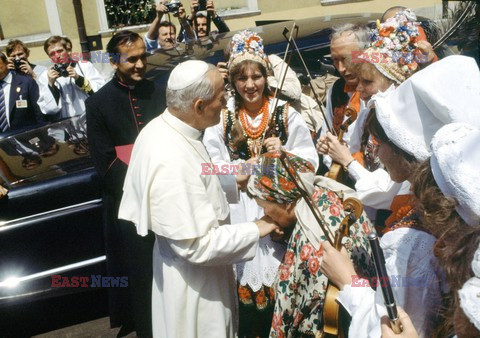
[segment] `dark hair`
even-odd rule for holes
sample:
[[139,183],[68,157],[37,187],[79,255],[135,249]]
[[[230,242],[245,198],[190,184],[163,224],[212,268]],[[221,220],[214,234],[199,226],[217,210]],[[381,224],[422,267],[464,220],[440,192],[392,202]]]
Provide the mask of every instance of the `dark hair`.
[[164,20],[159,23],[159,28],[162,27],[173,27],[175,34],[176,32],[176,26],[172,23],[170,21]]
[[458,291],[468,279],[472,277],[471,262],[480,242],[480,224],[476,227],[471,227],[460,217],[455,208],[458,203],[454,199],[446,197],[439,188],[435,180],[431,169],[430,160],[425,160],[418,168],[413,176],[412,183],[413,191],[418,201],[417,209],[422,226],[429,232],[437,238],[434,249],[434,253],[445,272],[450,291],[446,298],[446,303],[440,314],[443,318],[442,323],[437,329],[437,336],[446,336],[449,332],[453,332],[454,311],[459,307]]
[[0,58],[3,62],[7,63],[5,62],[8,62],[6,55],[2,52],[0,52]]
[[365,122],[365,130],[376,139],[384,143],[388,143],[392,150],[403,157],[408,161],[406,162],[414,163],[414,162],[418,163],[417,159],[413,155],[409,154],[390,141],[389,137],[386,134],[383,128],[378,120],[376,116],[376,109],[372,108],[369,113]]
[[396,13],[404,10],[408,8],[407,7],[399,6],[393,6],[395,7],[391,7],[384,12],[381,18],[381,21],[382,23],[385,22],[386,18],[385,18],[386,16],[394,11],[396,15]]
[[9,55],[19,46],[21,46],[28,58],[30,51],[26,45],[20,40],[16,39],[10,39],[6,47],[6,52],[7,56],[11,56]]
[[197,29],[197,19],[200,18],[205,18],[207,21],[207,35],[211,34],[210,33],[210,17],[205,15],[201,13],[199,13],[195,15],[194,20],[194,26],[195,32]]
[[68,38],[64,38],[60,36],[51,36],[44,42],[44,46],[43,47],[46,54],[49,55],[48,50],[49,47],[56,44],[61,43],[65,50],[68,50],[67,45],[67,40],[71,42]]
[[72,49],[73,45],[71,40],[67,37],[62,37],[63,41],[64,39],[65,45],[66,50],[70,52]]
[[127,30],[123,30],[113,35],[107,45],[106,50],[110,55],[119,53],[119,47],[124,45],[133,43],[142,38],[140,36],[138,33]]

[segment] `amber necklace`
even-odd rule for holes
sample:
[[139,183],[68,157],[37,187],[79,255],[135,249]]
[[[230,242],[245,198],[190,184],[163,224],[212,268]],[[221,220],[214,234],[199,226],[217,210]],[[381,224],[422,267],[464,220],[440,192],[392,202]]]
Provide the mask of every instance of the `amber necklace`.
[[256,115],[262,114],[262,119],[258,127],[254,127],[248,120],[249,119],[245,116],[248,115],[246,108],[243,105],[239,110],[239,118],[242,126],[247,137],[251,139],[256,139],[260,137],[264,132],[267,126],[269,118],[269,99],[264,97],[263,100],[262,106]]

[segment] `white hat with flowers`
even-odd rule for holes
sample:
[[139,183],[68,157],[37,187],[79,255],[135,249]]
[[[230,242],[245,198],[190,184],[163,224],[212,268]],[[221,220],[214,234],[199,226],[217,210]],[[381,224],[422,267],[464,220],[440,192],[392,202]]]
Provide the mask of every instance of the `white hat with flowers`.
[[262,64],[265,68],[270,69],[270,64],[267,56],[264,51],[263,39],[256,33],[249,30],[244,30],[234,35],[231,40],[230,45],[231,49],[229,63],[229,68],[230,68],[239,63],[246,60],[250,60],[258,62]]

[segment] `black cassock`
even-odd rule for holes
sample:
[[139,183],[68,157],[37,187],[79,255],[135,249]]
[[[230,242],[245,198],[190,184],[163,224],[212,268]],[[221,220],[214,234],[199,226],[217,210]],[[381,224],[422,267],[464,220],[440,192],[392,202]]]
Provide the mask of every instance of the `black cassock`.
[[153,83],[144,79],[133,87],[125,85],[115,77],[86,101],[87,133],[90,152],[93,162],[102,182],[104,194],[104,231],[107,260],[107,271],[110,276],[128,276],[128,288],[109,288],[110,319],[112,327],[135,324],[138,337],[148,337],[152,335],[151,328],[152,254],[154,239],[153,232],[145,237],[138,236],[133,223],[117,219],[119,205],[121,200],[123,184],[128,166],[117,157],[115,147],[134,143],[140,131],[148,122],[162,113],[165,108],[164,93]]

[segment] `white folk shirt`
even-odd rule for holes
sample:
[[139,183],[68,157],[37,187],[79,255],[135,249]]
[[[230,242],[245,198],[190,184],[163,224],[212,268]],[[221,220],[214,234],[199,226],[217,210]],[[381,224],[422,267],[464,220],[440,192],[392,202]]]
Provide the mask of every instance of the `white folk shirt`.
[[229,213],[228,205],[217,175],[202,175],[202,163],[211,161],[201,141],[201,132],[180,121],[167,110],[148,124],[139,135],[135,143],[124,185],[124,192],[119,211],[119,217],[133,222],[139,234],[145,236],[150,229],[156,234],[153,259],[152,320],[154,337],[234,337],[237,331],[236,292],[233,263],[254,258],[259,237],[258,227],[252,222],[233,225],[220,225],[227,221]]
[[[400,277],[405,279],[401,282],[392,282],[392,288],[397,306],[402,307],[409,315],[420,337],[431,337],[437,319],[436,315],[441,305],[442,293],[447,291],[444,275],[433,254],[433,246],[436,240],[433,236],[422,231],[411,228],[399,228],[385,234],[381,239],[380,244],[384,252],[386,269],[391,280]],[[387,315],[381,288],[377,287],[376,291],[368,287],[356,286],[347,285],[339,293],[338,300],[352,316],[349,332],[349,337],[366,337],[377,338],[381,337],[381,317]]]
[[[258,291],[263,285],[271,287],[275,281],[278,269],[286,249],[285,245],[272,241],[268,235],[260,239],[258,252],[253,260],[243,263],[237,264],[237,276],[238,280],[241,285],[249,285],[254,291]],[[309,131],[304,120],[298,112],[289,107],[288,114],[288,138],[286,143],[283,147],[285,150],[302,158],[308,161],[313,165],[315,169],[318,167],[318,155],[316,151]],[[232,161],[225,144],[224,135],[223,120],[218,125],[206,129],[203,141],[212,159],[213,164],[221,166],[227,164],[238,164],[244,162],[240,159]],[[231,219],[233,223],[253,221],[262,217],[264,213],[262,208],[244,192],[240,192],[239,202],[230,204],[231,215]],[[262,115],[258,115],[253,119],[247,115],[250,124],[256,127],[261,123]],[[231,111],[235,108],[234,100],[230,99],[226,105]],[[280,100],[278,105],[282,105],[286,102]],[[274,100],[270,100],[271,106]]]
[[[42,112],[47,115],[54,115],[61,112],[59,119],[83,114],[85,111],[85,100],[89,97],[88,94],[75,84],[75,80],[70,77],[61,77],[57,78],[54,85],[59,89],[60,96],[58,105],[48,85],[48,71],[43,71],[39,77],[37,82],[39,86],[39,97],[38,104]],[[93,91],[96,92],[105,84],[105,80],[90,62],[81,61],[75,65],[75,69],[78,75],[82,76],[88,80]]]

